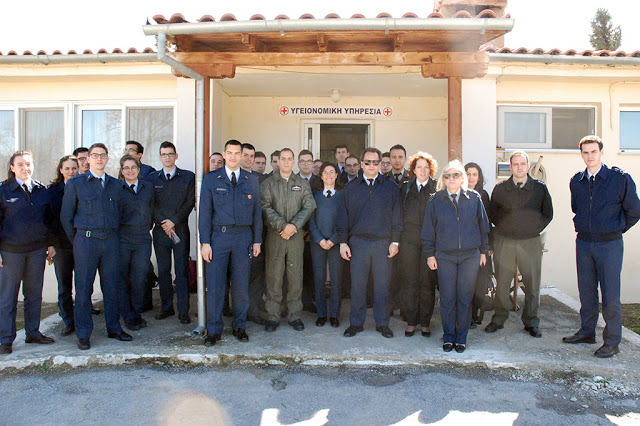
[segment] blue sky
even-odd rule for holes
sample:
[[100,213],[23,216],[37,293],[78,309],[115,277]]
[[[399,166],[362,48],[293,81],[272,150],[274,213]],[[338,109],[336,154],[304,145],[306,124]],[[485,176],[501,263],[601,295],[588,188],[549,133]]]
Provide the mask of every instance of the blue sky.
[[[238,0],[220,7],[213,1],[188,1],[178,2],[166,0],[113,0],[98,2],[71,0],[60,2],[44,0],[2,0],[0,10],[3,21],[0,27],[0,52],[32,50],[44,50],[50,53],[57,49],[64,51],[105,48],[109,49],[134,47],[139,49],[153,45],[153,38],[144,36],[141,26],[156,13],[168,17],[177,12],[181,13],[191,22],[208,13],[218,19],[225,13],[233,13],[239,20],[248,19],[253,13],[261,13],[269,20],[282,13],[294,18],[309,12],[319,19],[330,13],[337,13],[343,17],[349,17],[355,13],[361,13],[368,17],[374,17],[384,11],[400,18],[405,12],[413,12],[424,18],[432,11],[432,0],[394,2],[327,0],[312,3],[280,0],[254,1]],[[514,31],[506,37],[506,45],[510,47],[577,49],[581,50],[590,49],[588,38],[590,31],[589,22],[599,7],[606,7],[612,15],[615,23],[622,26],[623,33],[622,50],[629,52],[640,50],[640,0],[556,0],[552,2],[541,2],[533,0],[510,0],[507,10],[516,21]]]

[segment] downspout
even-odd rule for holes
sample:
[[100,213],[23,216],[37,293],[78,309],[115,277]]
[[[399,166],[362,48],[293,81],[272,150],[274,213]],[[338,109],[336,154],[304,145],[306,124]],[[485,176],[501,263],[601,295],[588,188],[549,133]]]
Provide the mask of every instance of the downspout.
[[188,76],[196,81],[196,136],[195,159],[195,199],[196,221],[196,243],[197,287],[198,325],[192,332],[195,335],[204,335],[206,318],[203,267],[203,261],[201,253],[201,247],[198,228],[199,220],[200,191],[204,172],[203,164],[204,138],[204,81],[205,77],[197,73],[183,64],[166,55],[166,33],[158,33],[158,48],[157,59],[172,67],[182,74]]

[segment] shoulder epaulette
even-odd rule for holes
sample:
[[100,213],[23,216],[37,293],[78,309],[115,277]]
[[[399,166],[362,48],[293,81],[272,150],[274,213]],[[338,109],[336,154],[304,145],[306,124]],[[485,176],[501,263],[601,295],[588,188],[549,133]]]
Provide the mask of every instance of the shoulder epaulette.
[[610,169],[610,170],[615,172],[621,175],[624,175],[628,173],[624,170],[616,166],[612,166]]

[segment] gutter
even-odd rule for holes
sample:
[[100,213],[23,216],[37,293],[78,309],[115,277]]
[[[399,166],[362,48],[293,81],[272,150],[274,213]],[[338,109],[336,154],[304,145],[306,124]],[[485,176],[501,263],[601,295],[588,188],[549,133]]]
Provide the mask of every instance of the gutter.
[[388,33],[392,31],[438,30],[479,31],[483,33],[487,31],[511,31],[514,25],[514,19],[508,18],[353,18],[351,19],[292,19],[208,22],[144,25],[143,30],[146,35],[158,35],[162,33],[169,35],[241,33],[279,32],[283,36],[286,32],[315,31],[384,31]]
[[183,64],[166,55],[166,48],[167,42],[165,32],[158,34],[158,46],[157,59],[175,69],[182,74],[196,80],[196,135],[195,158],[195,201],[196,223],[196,241],[197,287],[198,325],[193,332],[194,335],[200,335],[204,334],[206,317],[205,304],[205,295],[202,254],[199,233],[199,210],[201,186],[204,174],[203,160],[204,146],[204,81],[205,77],[197,73]]
[[104,64],[109,63],[146,62],[158,62],[158,56],[154,53],[104,53],[99,54],[67,54],[45,55],[0,55],[0,64],[44,64],[42,65],[57,64],[86,63],[100,63]]
[[581,56],[528,54],[506,53],[490,53],[489,58],[490,62],[510,62],[533,63],[558,64],[580,64],[603,65],[640,65],[640,57],[627,57],[605,56]]

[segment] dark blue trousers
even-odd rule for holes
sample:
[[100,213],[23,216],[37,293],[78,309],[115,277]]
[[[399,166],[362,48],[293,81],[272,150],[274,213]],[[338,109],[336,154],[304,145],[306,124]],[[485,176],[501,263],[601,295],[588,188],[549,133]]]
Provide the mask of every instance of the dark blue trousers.
[[41,311],[43,280],[46,255],[46,247],[27,253],[13,253],[0,251],[3,266],[0,270],[0,343],[5,344],[14,342],[16,335],[16,319],[18,295],[21,283],[24,299],[25,334],[36,337],[40,335],[39,328]]
[[145,294],[147,283],[147,276],[151,254],[151,241],[143,242],[139,244],[126,243],[121,241],[120,248],[120,284],[119,288],[121,292],[119,297],[120,309],[121,314],[125,322],[130,322],[141,318],[141,314],[144,308]]
[[91,297],[97,271],[100,275],[100,282],[104,305],[107,333],[118,333],[122,331],[120,322],[119,301],[118,297],[120,292],[119,287],[119,237],[115,234],[105,239],[99,239],[87,236],[82,232],[77,232],[73,241],[75,265],[75,288],[76,294],[74,311],[76,334],[77,338],[90,338],[93,328]]
[[247,315],[257,318],[264,316],[265,307],[264,296],[266,283],[265,270],[265,263],[264,244],[261,252],[259,256],[251,258],[249,285],[248,289],[249,293],[249,307]]
[[177,297],[177,310],[180,315],[189,314],[188,270],[188,266],[190,247],[190,234],[188,226],[184,225],[176,225],[175,231],[181,240],[179,244],[174,244],[171,240],[165,233],[160,226],[155,226],[153,230],[153,245],[156,255],[158,267],[158,280],[160,293],[162,304],[161,309],[165,311],[173,309],[173,296],[174,292],[171,271],[171,254],[173,251],[173,255],[175,278],[175,290]]
[[480,260],[479,250],[472,253],[447,254],[440,252],[436,252],[438,278],[440,298],[440,306],[443,330],[443,343],[466,344],[467,336],[471,321],[471,307]]
[[222,313],[224,306],[228,267],[231,266],[231,295],[234,318],[232,324],[232,328],[245,328],[247,313],[249,306],[249,296],[248,292],[250,263],[253,237],[251,227],[241,227],[239,228],[227,228],[227,232],[214,231],[211,238],[212,258],[211,263],[206,263],[207,301],[207,330],[209,334],[221,334],[224,327]]
[[73,273],[75,265],[74,258],[73,249],[68,249],[55,247],[56,253],[53,259],[58,286],[58,301],[59,313],[65,324],[68,326],[74,325],[74,312],[73,307],[74,305],[72,293],[73,289]]
[[[342,272],[342,266],[343,260],[340,255],[339,244],[334,245],[329,251],[325,250],[316,243],[311,241],[311,252],[315,285],[315,297],[317,308],[317,317],[325,317],[338,318],[340,313],[340,291]],[[328,262],[331,287],[329,306],[329,315],[327,315],[326,286],[327,264]]]
[[622,334],[622,317],[620,297],[621,285],[620,277],[623,258],[623,240],[604,242],[587,242],[576,239],[576,255],[578,286],[581,305],[580,313],[581,317],[581,328],[578,333],[585,336],[594,337],[599,313],[599,305],[598,284],[599,284],[602,297],[602,314],[606,324],[603,334],[604,343],[613,346],[619,345]]
[[387,307],[391,269],[391,261],[388,257],[390,241],[385,239],[375,240],[358,238],[354,236],[350,239],[349,244],[352,256],[350,261],[351,273],[351,301],[350,324],[354,326],[363,326],[366,319],[366,310],[367,306],[366,295],[369,271],[371,268],[374,282],[374,299],[373,310],[376,327],[388,326],[390,313]]

